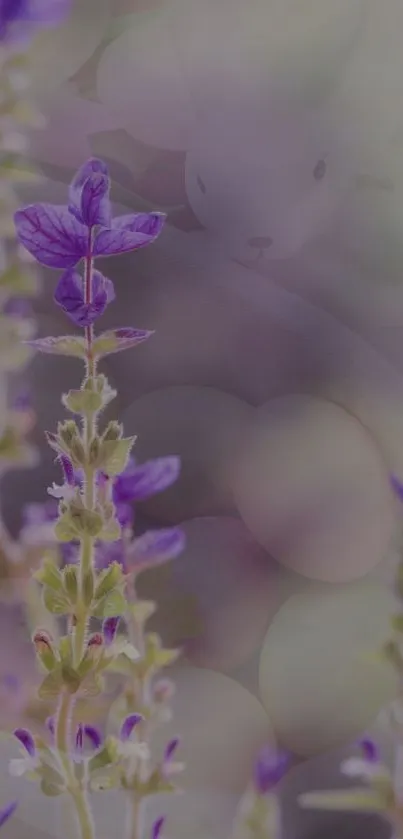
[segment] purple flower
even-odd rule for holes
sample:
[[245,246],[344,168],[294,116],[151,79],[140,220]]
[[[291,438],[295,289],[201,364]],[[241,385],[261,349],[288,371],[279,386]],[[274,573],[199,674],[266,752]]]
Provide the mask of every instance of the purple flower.
[[84,257],[89,258],[112,255],[128,252],[150,244],[157,238],[163,227],[166,217],[163,213],[131,214],[112,219],[109,197],[109,179],[106,166],[101,160],[91,159],[75,175],[69,189],[69,206],[64,206],[40,203],[31,205],[17,211],[14,216],[18,238],[22,244],[37,261],[49,267],[69,269],[74,267]]
[[14,813],[18,805],[18,801],[13,801],[0,810],[0,827],[2,827],[11,817]]
[[170,527],[157,530],[147,531],[140,537],[134,540],[128,547],[126,552],[128,565],[130,570],[153,566],[164,563],[175,558],[184,550],[185,544],[185,536],[183,531],[178,527]]
[[102,632],[105,644],[107,646],[111,645],[115,639],[120,617],[109,617],[104,619],[102,627]]
[[50,28],[63,22],[70,12],[72,0],[0,0],[0,42],[9,41],[25,41],[40,28]]
[[138,466],[132,457],[127,467],[115,480],[113,490],[113,499],[116,504],[132,501],[142,501],[170,486],[178,477],[180,469],[180,458],[175,456],[154,459]]
[[74,177],[69,189],[69,210],[79,222],[90,228],[97,225],[109,227],[111,223],[111,207],[109,197],[110,183],[107,166],[103,161],[94,158],[87,161],[78,171]]
[[32,398],[30,389],[28,387],[24,386],[17,394],[14,399],[12,405],[12,410],[19,412],[29,412],[32,408]]
[[55,301],[75,324],[81,327],[87,327],[94,323],[96,319],[103,314],[108,304],[116,298],[112,281],[106,278],[99,271],[94,271],[92,275],[90,302],[86,302],[84,282],[80,274],[72,269],[68,269],[62,276],[58,282],[54,296]]
[[134,713],[126,717],[122,724],[120,732],[120,740],[124,742],[129,739],[134,729],[139,723],[143,721],[142,715]]
[[155,820],[152,826],[151,835],[151,839],[161,839],[161,832],[166,820],[166,817],[162,816]]
[[106,568],[114,562],[119,563],[124,571],[126,567],[125,548],[123,541],[120,539],[113,542],[100,542],[96,544],[95,556],[96,566],[98,570],[102,570]]
[[23,527],[31,527],[40,526],[44,524],[54,523],[58,518],[58,503],[55,501],[47,501],[42,503],[36,502],[32,502],[24,506],[23,511]]
[[36,752],[35,743],[32,734],[26,729],[19,728],[14,731],[14,735],[19,741],[22,745],[30,757],[33,758]]
[[179,738],[174,738],[168,743],[165,749],[164,754],[164,763],[170,762],[180,743]]
[[279,782],[285,774],[289,766],[290,760],[288,753],[277,751],[270,746],[266,746],[261,750],[255,763],[253,777],[255,790],[260,795],[264,795],[270,792]]
[[380,757],[378,748],[376,744],[372,739],[368,738],[362,738],[358,744],[363,753],[364,759],[371,763],[375,763],[379,762]]
[[86,737],[89,741],[92,749],[97,750],[101,747],[103,740],[102,736],[99,730],[93,726],[89,725],[82,725],[81,722],[78,726],[76,733],[76,749],[81,751],[84,747],[85,739]]

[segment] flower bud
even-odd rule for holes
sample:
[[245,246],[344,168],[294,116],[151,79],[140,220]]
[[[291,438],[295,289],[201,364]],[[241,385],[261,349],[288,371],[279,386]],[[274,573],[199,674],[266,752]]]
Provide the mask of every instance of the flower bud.
[[55,652],[53,639],[49,633],[44,630],[37,630],[33,637],[33,642],[37,656],[47,671],[51,671],[54,667],[57,661]]
[[123,434],[123,427],[119,422],[115,421],[110,421],[102,437],[102,441],[115,441],[121,439]]
[[98,437],[94,437],[91,441],[89,448],[88,457],[88,461],[91,466],[96,466],[98,462],[100,451],[100,441]]
[[73,441],[79,437],[79,430],[75,421],[73,420],[68,420],[63,423],[58,423],[58,435],[65,445],[69,447]]
[[75,604],[77,600],[78,590],[77,568],[73,565],[69,565],[64,569],[63,578],[64,586],[65,590],[69,597],[71,603]]

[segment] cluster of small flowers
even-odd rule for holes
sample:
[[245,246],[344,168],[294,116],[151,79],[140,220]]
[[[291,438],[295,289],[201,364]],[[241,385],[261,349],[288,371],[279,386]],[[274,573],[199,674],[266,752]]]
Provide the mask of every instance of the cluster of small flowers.
[[[38,290],[38,279],[30,262],[16,243],[13,214],[18,204],[15,189],[17,184],[31,181],[37,176],[23,159],[28,143],[25,129],[41,125],[43,120],[30,101],[29,92],[30,83],[27,50],[38,28],[57,26],[69,12],[72,0],[0,0],[0,477],[11,468],[32,465],[36,462],[36,452],[27,442],[27,436],[36,422],[28,391],[25,387],[9,402],[9,376],[22,371],[31,356],[31,350],[21,342],[34,336],[35,324],[30,299]],[[20,599],[22,582],[26,578],[33,561],[32,550],[12,539],[0,516],[0,582],[2,599]],[[17,803],[13,802],[0,811],[0,827],[10,818],[16,809]],[[18,694],[18,688],[11,677],[8,683],[1,686],[6,699]]]

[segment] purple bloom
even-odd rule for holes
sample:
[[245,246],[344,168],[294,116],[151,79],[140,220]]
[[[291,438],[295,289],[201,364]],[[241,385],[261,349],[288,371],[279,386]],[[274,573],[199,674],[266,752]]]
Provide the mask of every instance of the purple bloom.
[[33,502],[25,505],[23,509],[23,523],[24,527],[33,527],[55,522],[58,518],[58,503],[55,501],[47,501],[43,503]]
[[180,458],[175,456],[154,459],[138,466],[132,457],[127,467],[115,480],[113,490],[113,497],[115,504],[123,503],[131,501],[142,501],[170,486],[178,477],[180,469]]
[[289,755],[284,752],[279,752],[267,745],[260,751],[254,767],[253,779],[256,792],[260,795],[264,795],[270,792],[279,782],[285,774],[289,766],[290,760]]
[[101,542],[97,543],[95,557],[97,570],[102,570],[106,568],[115,561],[120,564],[124,571],[126,566],[125,551],[125,547],[122,540],[120,539],[113,542]]
[[180,742],[179,738],[174,738],[168,743],[165,749],[164,754],[164,763],[170,762],[172,758],[178,747]]
[[161,832],[166,820],[166,817],[161,817],[154,821],[154,822],[152,826],[151,835],[151,839],[161,839]]
[[11,817],[14,813],[18,805],[18,801],[13,801],[0,810],[0,827],[2,827]]
[[364,738],[359,741],[359,746],[363,753],[364,759],[371,763],[376,763],[380,760],[379,752],[378,748],[375,742],[369,738]]
[[94,271],[92,275],[90,302],[86,302],[84,282],[80,274],[71,268],[63,274],[58,283],[54,296],[55,301],[75,324],[82,327],[90,326],[99,317],[103,314],[107,306],[116,297],[112,281],[106,278],[99,271]]
[[70,12],[72,0],[0,0],[0,42],[9,41],[25,41],[40,28],[50,28],[63,22]]
[[31,392],[29,388],[25,386],[25,387],[18,392],[13,401],[12,406],[12,410],[19,412],[26,412],[32,409],[32,401]]
[[76,173],[69,190],[69,206],[63,206],[39,203],[31,205],[17,211],[14,216],[18,238],[22,244],[36,260],[49,267],[70,269],[74,267],[83,257],[92,258],[98,256],[105,256],[128,252],[150,244],[157,238],[162,229],[166,216],[161,213],[146,213],[131,214],[112,219],[109,197],[109,179],[106,166],[101,160],[91,159]]
[[104,640],[106,646],[112,644],[115,639],[118,625],[121,617],[109,617],[104,619],[102,627],[102,632]]
[[98,750],[102,743],[103,739],[101,734],[98,729],[93,726],[89,725],[82,725],[81,722],[78,726],[76,734],[76,748],[81,751],[84,747],[84,738],[88,739],[93,749]]
[[92,158],[80,168],[74,177],[69,189],[69,210],[79,222],[90,228],[96,225],[109,227],[111,223],[111,209],[109,195],[110,183],[106,164],[98,159]]
[[128,740],[130,737],[134,728],[144,719],[142,715],[134,713],[126,717],[122,724],[120,732],[120,740],[124,742]]
[[127,559],[130,570],[142,567],[161,564],[177,557],[183,550],[185,546],[185,536],[183,531],[178,527],[173,527],[156,530],[148,531],[131,543],[127,550]]
[[76,486],[76,477],[74,468],[69,458],[65,455],[61,455],[59,459],[62,467],[65,480],[68,485],[72,486]]
[[34,757],[36,752],[35,743],[32,734],[26,729],[19,728],[14,731],[14,735],[20,742],[30,757]]

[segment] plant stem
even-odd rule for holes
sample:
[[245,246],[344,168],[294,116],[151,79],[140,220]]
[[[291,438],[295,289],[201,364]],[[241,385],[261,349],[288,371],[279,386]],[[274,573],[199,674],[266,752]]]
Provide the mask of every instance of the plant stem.
[[142,839],[142,812],[141,812],[143,803],[141,797],[136,793],[132,791],[128,796],[127,803],[127,825],[126,829],[127,835],[127,839]]

